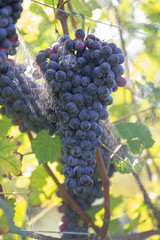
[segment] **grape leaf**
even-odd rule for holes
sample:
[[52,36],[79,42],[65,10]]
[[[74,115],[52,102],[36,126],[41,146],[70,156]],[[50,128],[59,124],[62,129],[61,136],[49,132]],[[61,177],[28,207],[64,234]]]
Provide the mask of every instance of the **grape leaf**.
[[15,208],[14,219],[14,223],[17,225],[15,226],[22,227],[24,223],[24,221],[26,218],[27,202],[27,200],[25,198],[21,197],[19,197],[18,201],[15,202],[15,206],[14,210]]
[[131,152],[135,153],[133,154],[137,154],[141,151],[140,150],[141,145],[144,145],[146,149],[150,148],[154,144],[154,140],[152,138],[149,128],[140,122],[138,121],[134,123],[129,122],[127,123],[125,122],[116,124],[113,131],[114,131],[114,135],[118,138],[128,139],[127,140],[127,142]]
[[[125,160],[125,161],[123,162],[116,158],[113,159],[113,163],[114,163],[117,169],[118,170],[122,173],[129,173],[133,172],[132,167],[132,165],[134,161],[134,160],[133,156],[128,156]],[[126,163],[124,163],[126,162],[130,164],[131,166],[128,166]]]
[[48,17],[42,6],[43,5],[38,5],[34,3],[31,3],[30,6],[30,8],[29,8],[31,12],[32,12],[36,15],[40,15],[43,19],[48,19]]
[[61,145],[59,137],[55,136],[57,137],[52,138],[49,136],[48,131],[44,130],[40,132],[39,132],[36,138],[32,140],[32,148],[35,153],[36,156],[39,162],[39,164],[42,164],[48,162],[48,161],[52,163],[57,160],[61,153],[60,148],[61,150]]
[[3,179],[3,177],[1,173],[0,174],[0,184]]
[[121,234],[123,231],[123,226],[121,224],[120,220],[117,218],[110,221],[108,232],[110,233],[119,234]]
[[2,137],[6,135],[9,129],[12,125],[11,124],[11,120],[8,118],[4,116],[3,116],[1,120],[0,118],[0,137]]
[[[56,188],[56,186],[53,180],[48,174],[46,170],[44,169],[43,165],[40,165],[40,167],[39,165],[35,171],[34,170],[30,179],[30,182],[31,180],[30,188],[32,192],[30,193],[29,198],[30,204],[36,206],[46,201],[46,199],[50,198],[51,196],[54,192]],[[56,196],[54,196],[54,201],[56,198]]]
[[23,232],[18,228],[14,225],[13,218],[13,212],[14,214],[13,206],[10,206],[13,204],[10,204],[6,201],[0,198],[0,234],[2,234],[6,233],[10,231],[10,232],[19,234],[23,237],[25,236]]
[[138,226],[140,218],[140,213],[138,216],[129,223],[125,225],[124,230],[125,234],[127,234],[131,232]]
[[[96,214],[104,208],[104,203],[96,205],[93,206],[87,210],[87,214],[94,220],[95,220]],[[122,198],[121,196],[117,197],[114,197],[111,193],[110,198],[110,208],[112,213],[114,209],[122,203]]]
[[144,160],[135,159],[133,163],[133,169],[135,173],[140,174],[144,165]]
[[17,145],[14,139],[13,138],[9,139],[5,138],[7,137],[2,137],[4,138],[0,139],[0,173],[3,174],[9,175],[10,174],[19,175],[21,170],[21,165],[18,154],[13,153],[16,151],[17,147]]
[[113,210],[123,202],[123,198],[120,196],[116,197],[111,194],[110,197],[110,208],[112,213],[113,211]]
[[142,96],[140,97],[147,98],[149,102],[154,104],[156,107],[160,108],[160,88],[156,86],[155,86],[153,82],[146,82],[146,79],[142,78],[144,82],[144,84],[142,84],[138,82],[136,82],[136,84],[139,90],[139,94]]
[[95,220],[96,214],[98,212],[104,207],[104,204],[98,204],[100,205],[96,205],[91,207],[86,211],[88,215],[93,219],[91,220]]

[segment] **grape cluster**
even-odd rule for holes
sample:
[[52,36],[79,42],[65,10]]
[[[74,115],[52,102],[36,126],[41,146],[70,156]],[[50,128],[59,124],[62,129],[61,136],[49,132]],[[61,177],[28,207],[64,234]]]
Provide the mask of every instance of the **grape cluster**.
[[[88,227],[73,210],[63,199],[62,204],[62,205],[59,206],[58,211],[63,214],[60,225],[59,227],[61,232],[85,232],[85,234],[88,230]],[[96,200],[96,199],[101,198],[103,197],[102,184],[101,178],[98,166],[96,164],[94,172],[93,180],[94,182],[93,186],[83,195],[81,196],[77,196],[73,194],[69,189],[68,192],[81,208],[85,211],[87,211]],[[109,151],[102,147],[100,147],[100,149],[107,173],[109,177],[112,177],[113,173],[116,171],[115,166],[110,158],[111,157],[111,153]],[[113,149],[114,148],[116,148],[119,144],[119,142],[114,139],[110,130],[106,128],[105,127],[102,135],[101,138],[102,143]],[[127,154],[125,145],[121,147],[121,149],[116,153],[121,157],[125,158]],[[64,237],[71,239],[80,237],[80,235],[76,234],[64,234]],[[62,158],[59,158],[61,163],[63,163],[63,162]]]
[[20,17],[23,9],[21,5],[23,1],[24,0],[0,0],[0,69],[2,68],[4,63],[6,62],[8,54],[9,55],[15,55],[16,53],[16,47],[19,45],[18,36],[16,32],[15,24]]
[[36,132],[38,132],[44,129],[50,129],[50,133],[52,134],[56,131],[56,127],[55,122],[57,121],[57,117],[54,111],[53,101],[51,93],[46,84],[39,84],[34,81],[25,75],[25,66],[21,64],[14,66],[11,62],[6,62],[1,70],[0,79],[0,104],[2,107],[0,110],[1,114],[5,115],[12,119],[13,125],[19,125],[19,129],[21,132],[25,132],[29,130]]
[[59,39],[58,43],[47,49],[39,52],[34,63],[35,69],[34,74],[38,79],[43,75],[51,88],[53,92],[54,100],[56,104],[56,112],[58,119],[57,125],[63,148],[63,155],[65,182],[66,187],[74,192],[74,194],[79,195],[85,194],[93,185],[93,181],[94,169],[96,165],[95,153],[97,148],[101,147],[100,135],[102,134],[103,130],[100,120],[105,120],[108,116],[107,106],[113,103],[113,99],[110,95],[112,92],[117,90],[119,86],[125,85],[122,77],[120,76],[125,72],[121,64],[124,62],[124,57],[120,48],[119,48],[113,43],[109,43],[99,40],[93,35],[88,35],[85,39],[85,34],[83,30],[80,29],[76,31],[76,37],[73,41],[68,35],[65,35]]

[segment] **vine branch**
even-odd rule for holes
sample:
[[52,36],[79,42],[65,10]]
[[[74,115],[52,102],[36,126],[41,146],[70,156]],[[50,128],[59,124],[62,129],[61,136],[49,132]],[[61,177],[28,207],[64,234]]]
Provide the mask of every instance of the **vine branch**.
[[100,150],[101,149],[97,149],[96,154],[97,163],[99,168],[102,180],[102,183],[104,191],[104,210],[105,208],[104,220],[103,225],[99,232],[99,235],[103,238],[104,238],[108,230],[110,219],[110,205],[109,188],[109,180],[105,167]]
[[[61,23],[63,31],[65,35],[69,35],[69,33],[67,21],[68,16],[65,12],[59,11],[57,11],[55,15],[55,18],[59,19]],[[66,1],[64,2],[63,0],[59,0],[58,4],[58,8],[62,10],[64,10],[64,4],[68,2]]]
[[0,193],[0,198],[5,199],[5,198],[2,185],[0,183],[0,189],[1,195]]
[[158,226],[160,226],[160,212],[151,201],[151,199],[150,199],[148,194],[145,189],[139,177],[136,173],[133,172],[133,175],[137,183],[137,184],[139,187],[143,195],[145,203],[150,207],[153,212],[153,213],[155,216],[158,222]]
[[117,124],[115,123],[121,122],[132,116],[136,115],[136,116],[148,111],[154,108],[154,106],[152,106],[148,108],[140,111],[139,112],[135,112],[127,115],[123,117],[118,119],[118,120],[112,122],[112,124]]
[[114,151],[112,150],[104,144],[102,142],[101,146],[107,150],[115,156],[121,161],[127,165],[131,168],[132,168],[132,165],[127,162],[122,158]]

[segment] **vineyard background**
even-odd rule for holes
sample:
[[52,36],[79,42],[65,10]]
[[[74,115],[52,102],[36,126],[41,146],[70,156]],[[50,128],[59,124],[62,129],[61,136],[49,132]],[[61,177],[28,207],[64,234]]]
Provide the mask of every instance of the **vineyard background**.
[[[119,88],[118,92],[112,94],[115,103],[109,107],[109,122],[111,123],[106,122],[106,126],[113,129],[115,136],[121,138],[121,142],[129,145],[129,151],[138,162],[138,171],[136,168],[136,173],[140,174],[140,179],[148,193],[149,197],[159,211],[160,209],[160,167],[159,163],[160,159],[160,130],[159,126],[160,122],[160,99],[160,66],[159,62],[160,56],[160,2],[146,0],[138,1],[126,0],[120,1],[86,0],[70,0],[72,11],[68,4],[65,4],[65,11],[71,13],[68,17],[68,27],[71,38],[74,38],[74,32],[76,28],[82,28],[109,42],[113,42],[122,47],[126,60],[124,65],[125,69],[125,77],[129,80],[125,88]],[[58,237],[60,235],[52,232],[59,231],[58,225],[62,216],[57,209],[61,202],[61,198],[57,197],[56,192],[57,188],[55,183],[43,168],[42,163],[40,166],[36,157],[39,153],[37,149],[36,156],[32,151],[31,144],[26,133],[20,133],[18,127],[12,126],[11,121],[2,115],[0,121],[0,137],[7,135],[15,137],[21,144],[17,151],[23,155],[22,168],[22,175],[9,178],[0,177],[0,182],[3,187],[3,191],[8,198],[11,205],[15,204],[14,212],[14,221],[16,226],[34,230],[40,230],[46,232],[43,234]],[[125,235],[132,232],[141,232],[157,229],[157,219],[148,205],[144,203],[144,195],[136,181],[135,176],[120,161],[116,161],[118,170],[110,180],[111,214],[111,221],[109,227],[109,234],[118,235]],[[16,57],[16,62],[22,63],[28,66],[27,70],[30,76],[34,69],[32,63],[35,58],[38,51],[45,49],[57,41],[59,37],[63,35],[63,30],[57,14],[57,7],[58,1],[53,0],[35,1],[24,0],[23,7],[23,13],[17,24],[17,29],[21,43],[18,49],[18,53]],[[102,208],[103,199],[96,201],[97,206],[102,206],[97,208],[92,209],[88,212],[97,226],[102,226],[103,222],[104,209]],[[53,154],[52,165],[50,165],[61,184],[65,178],[59,171],[62,167],[56,160],[61,148],[58,145]],[[125,122],[135,123],[137,120],[143,124],[140,129],[135,126],[136,137],[140,140],[140,145],[136,143],[130,143],[127,137],[131,133],[131,129]],[[0,237],[0,239],[13,239],[20,240],[22,236],[11,234],[7,234]],[[42,143],[43,155],[46,155],[45,162],[49,155],[46,145]],[[37,135],[43,137],[48,141],[49,137],[45,131]],[[159,240],[160,238],[158,235],[143,239],[154,240]],[[115,127],[120,123],[124,123],[120,126],[123,130],[122,132]],[[149,143],[147,148],[143,143],[146,139]],[[0,214],[0,227],[3,219]],[[32,137],[37,137],[34,133]],[[147,129],[142,127],[145,125]]]

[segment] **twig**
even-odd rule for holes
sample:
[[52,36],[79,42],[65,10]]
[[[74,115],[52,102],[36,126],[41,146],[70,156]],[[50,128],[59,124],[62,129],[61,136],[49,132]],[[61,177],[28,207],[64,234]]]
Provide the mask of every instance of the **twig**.
[[118,120],[112,122],[112,124],[114,124],[120,122],[121,122],[132,116],[136,115],[136,116],[150,110],[154,108],[153,106],[146,109],[142,110],[141,111],[132,113],[127,115],[123,117],[118,119]]
[[52,208],[57,206],[57,202],[55,203],[54,201],[54,203],[47,207],[34,217],[29,221],[27,223],[28,226],[31,226],[32,225],[40,219],[52,209]]
[[151,199],[150,199],[148,194],[145,189],[139,177],[136,173],[133,172],[133,175],[137,183],[137,184],[139,187],[143,195],[145,203],[150,207],[153,212],[153,213],[155,216],[158,222],[158,226],[160,226],[160,212],[151,201]]
[[27,131],[27,134],[31,143],[32,139],[33,141],[33,137],[31,132],[29,131]]
[[121,161],[127,165],[131,168],[132,168],[132,165],[127,162],[117,154],[112,150],[104,144],[102,142],[101,145],[103,147],[110,152],[115,156]]
[[19,196],[28,194],[33,193],[45,193],[42,191],[26,191],[22,192],[0,192],[1,197],[3,195],[21,195]]
[[105,169],[105,167],[100,150],[101,149],[97,149],[96,154],[97,163],[100,171],[102,182],[103,187],[104,191],[104,210],[105,208],[104,220],[103,225],[99,232],[99,234],[103,239],[107,233],[109,225],[110,219],[110,205],[109,188],[109,179],[107,173]]
[[113,153],[110,157],[111,160],[113,158],[115,153],[117,153],[121,148],[123,145],[122,143],[120,144],[115,148],[114,153],[114,154]]
[[33,152],[26,152],[28,153],[24,153],[23,156],[29,155],[32,154],[36,154]]
[[119,26],[119,29],[118,27],[120,36],[123,52],[124,52],[125,60],[125,66],[127,74],[127,78],[129,79],[129,74],[130,76],[129,69],[128,58],[126,49],[125,44],[125,39],[124,41],[121,25],[121,21],[119,13],[117,8],[114,6],[115,13],[118,26]]
[[[119,27],[119,32],[121,43],[125,58],[125,63],[124,61],[126,75],[129,83],[128,85],[128,89],[129,89],[132,95],[132,97],[133,107],[134,107],[136,102],[135,95],[135,86],[131,79],[130,80],[130,75],[128,59],[128,55],[127,53],[125,41],[123,35],[123,31],[121,22],[121,18],[119,14],[118,10],[116,6],[114,6],[115,15],[116,17],[117,23]],[[126,95],[125,91],[124,90],[124,99]],[[137,119],[139,119],[139,115],[135,115],[137,116]]]
[[56,184],[58,188],[62,194],[65,199],[66,199],[69,204],[84,221],[97,232],[99,231],[99,228],[94,224],[90,218],[79,206],[68,193],[65,189],[62,184],[60,184],[53,172],[50,168],[46,162],[44,165],[44,166],[49,175],[50,175]]
[[[63,29],[63,33],[67,35],[69,35],[69,32],[67,22],[68,15],[64,12],[60,11],[57,11],[56,15],[55,13],[55,18],[59,19],[61,23]],[[59,0],[59,9],[64,10],[64,4],[68,1],[63,2],[63,0]]]
[[0,183],[0,189],[1,195],[0,193],[0,198],[5,199],[5,198],[2,185]]
[[[74,15],[70,15],[72,24],[72,25],[75,32],[77,28],[77,24],[75,20]],[[67,3],[68,3],[68,7],[70,12],[74,12],[73,11],[72,5],[70,0],[68,0]]]

